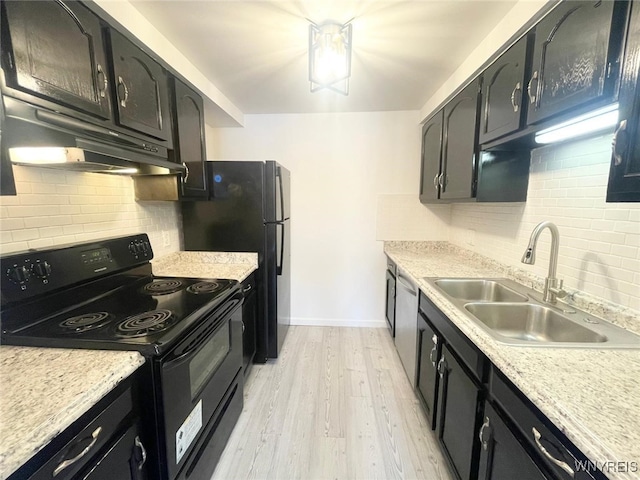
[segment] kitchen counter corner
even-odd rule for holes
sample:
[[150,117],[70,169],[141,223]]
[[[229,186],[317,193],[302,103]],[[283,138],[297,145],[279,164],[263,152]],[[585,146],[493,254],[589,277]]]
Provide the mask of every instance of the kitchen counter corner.
[[153,274],[160,276],[173,276],[178,277],[231,279],[240,282],[244,281],[252,272],[258,268],[258,262],[257,253],[245,252],[213,252],[182,251],[169,254],[152,261]]

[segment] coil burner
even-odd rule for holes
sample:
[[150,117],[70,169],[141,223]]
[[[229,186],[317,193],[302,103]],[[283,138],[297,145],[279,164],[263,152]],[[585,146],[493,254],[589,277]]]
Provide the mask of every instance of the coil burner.
[[84,314],[68,318],[60,323],[59,325],[64,331],[64,333],[74,334],[75,333],[79,333],[100,328],[110,322],[113,317],[112,315],[106,312],[98,312],[94,313]]
[[170,327],[174,322],[174,316],[172,312],[168,310],[161,309],[146,312],[133,316],[129,317],[119,324],[117,328],[117,336],[124,338],[132,338],[144,336],[154,333],[160,332]]

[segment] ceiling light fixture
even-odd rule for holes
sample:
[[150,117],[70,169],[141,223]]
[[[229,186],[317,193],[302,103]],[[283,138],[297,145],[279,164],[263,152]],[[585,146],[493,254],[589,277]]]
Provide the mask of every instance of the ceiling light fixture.
[[553,143],[598,132],[615,126],[618,120],[618,104],[616,103],[588,113],[546,129],[542,130],[535,135],[535,141],[539,144],[544,144]]
[[352,28],[351,20],[345,24],[329,21],[319,25],[312,22],[309,28],[309,80],[311,84],[311,92],[315,92],[321,89],[328,89],[346,96],[349,92],[349,78],[351,74]]

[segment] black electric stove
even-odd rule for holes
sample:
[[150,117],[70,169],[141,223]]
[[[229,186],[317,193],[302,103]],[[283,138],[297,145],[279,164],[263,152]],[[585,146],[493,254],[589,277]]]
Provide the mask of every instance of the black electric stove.
[[2,258],[2,343],[28,346],[136,350],[146,355],[160,355],[203,317],[214,311],[239,290],[236,280],[162,277],[153,276],[150,262],[152,251],[146,235],[136,235],[47,250],[20,252]]

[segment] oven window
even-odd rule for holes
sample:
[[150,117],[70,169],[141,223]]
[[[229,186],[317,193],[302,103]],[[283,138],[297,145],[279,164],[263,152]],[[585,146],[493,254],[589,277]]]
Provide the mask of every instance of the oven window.
[[194,357],[191,361],[189,366],[191,395],[192,401],[196,396],[202,387],[207,381],[211,375],[216,370],[230,350],[230,325],[227,321],[224,326],[208,341]]

